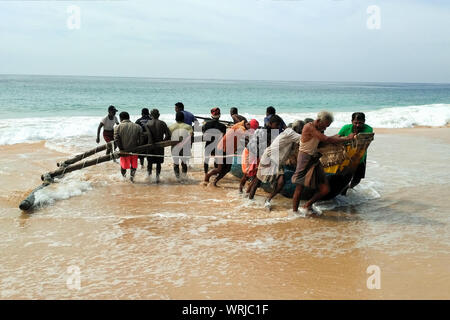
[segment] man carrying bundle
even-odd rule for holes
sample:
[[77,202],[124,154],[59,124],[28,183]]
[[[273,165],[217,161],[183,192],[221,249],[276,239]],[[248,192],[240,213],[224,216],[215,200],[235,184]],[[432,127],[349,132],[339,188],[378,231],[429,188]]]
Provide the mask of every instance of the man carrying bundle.
[[[141,127],[137,124],[131,122],[128,112],[121,112],[119,116],[121,122],[114,130],[114,139],[121,152],[131,152],[139,146],[141,145],[142,135],[143,132]],[[126,177],[126,173],[127,169],[131,169],[130,175],[130,179],[133,183],[135,174],[138,164],[138,155],[128,155],[126,156],[121,156],[120,158],[121,172],[123,177]]]

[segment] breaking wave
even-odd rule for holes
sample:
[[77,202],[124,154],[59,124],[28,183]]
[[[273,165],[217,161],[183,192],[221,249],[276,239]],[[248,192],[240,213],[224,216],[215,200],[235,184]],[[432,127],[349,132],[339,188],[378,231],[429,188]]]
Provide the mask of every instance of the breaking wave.
[[[0,145],[23,143],[45,140],[49,141],[53,140],[70,139],[76,140],[76,138],[85,137],[90,137],[95,140],[98,125],[101,117],[49,117],[47,118],[32,118],[10,119],[0,120]],[[443,126],[450,122],[450,104],[431,104],[429,105],[385,108],[366,112],[366,123],[375,128],[404,128],[416,126]],[[351,112],[334,112],[335,122],[330,126],[333,128],[338,128],[345,124],[349,123],[351,116]],[[280,113],[280,116],[284,119],[286,123],[292,122],[297,119],[303,119],[307,117],[314,118],[317,113]],[[170,124],[174,122],[174,114],[162,114],[160,118]],[[265,115],[251,115],[243,113],[249,118],[256,118],[261,124]],[[231,120],[228,115],[223,115],[222,120]],[[130,119],[135,120],[139,115],[135,115]],[[207,117],[208,115],[198,115]]]

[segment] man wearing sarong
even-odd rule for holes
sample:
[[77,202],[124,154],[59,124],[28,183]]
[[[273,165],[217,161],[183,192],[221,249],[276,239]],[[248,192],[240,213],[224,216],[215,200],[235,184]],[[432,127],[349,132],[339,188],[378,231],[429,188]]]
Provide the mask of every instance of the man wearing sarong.
[[304,215],[320,212],[312,210],[312,205],[329,193],[329,186],[322,166],[319,160],[321,155],[317,153],[318,146],[320,142],[327,143],[340,143],[351,140],[356,135],[353,133],[346,137],[332,136],[326,136],[322,133],[334,120],[333,116],[330,112],[322,111],[317,116],[316,120],[304,126],[301,137],[296,170],[292,178],[292,183],[296,184],[296,187],[293,198],[293,211],[297,214],[299,205],[301,193],[304,187],[308,187],[317,190],[315,194],[300,208],[300,212]]
[[279,132],[279,129],[282,123],[282,119],[277,115],[273,115],[269,120],[266,127],[261,129],[256,130],[250,139],[246,149],[248,150],[248,162],[245,169],[244,167],[245,161],[244,163],[245,158],[242,159],[244,177],[241,179],[239,191],[241,192],[247,180],[252,179],[247,189],[247,193],[250,199],[253,199],[257,189],[260,185],[260,181],[255,178],[257,174],[259,162],[266,148],[270,146],[272,142],[277,136]]
[[[159,120],[160,114],[158,109],[152,109],[150,113],[152,118],[151,120],[147,121],[145,127],[147,136],[147,140],[149,144],[151,144],[172,139],[171,138],[171,133],[167,125],[164,121]],[[151,179],[153,164],[156,164],[156,183],[159,183],[160,181],[161,166],[164,161],[164,147],[151,147],[148,152],[153,155],[147,157],[148,167],[148,174],[150,179]]]
[[[119,122],[116,116],[117,110],[114,106],[110,105],[108,109],[108,115],[102,119],[98,127],[97,133],[96,144],[100,143],[100,133],[102,126],[103,128],[103,137],[106,143],[107,143],[114,140],[114,126],[119,124]],[[112,148],[108,147],[106,151],[107,155],[111,153],[113,150]],[[116,146],[114,146],[115,150]]]
[[217,158],[217,167],[206,173],[203,184],[207,186],[212,175],[217,175],[213,184],[215,187],[219,181],[231,170],[232,164],[232,160],[238,149],[243,150],[246,143],[244,142],[248,137],[249,133],[253,133],[259,126],[257,119],[253,119],[248,122],[242,121],[232,126],[221,139],[217,145],[216,156],[221,156]]
[[[121,122],[114,130],[114,138],[121,152],[131,152],[137,147],[141,145],[142,137],[143,132],[141,126],[137,124],[130,121],[130,117],[128,112],[121,112],[119,116]],[[133,182],[135,174],[138,164],[138,155],[128,155],[126,156],[121,156],[120,158],[121,172],[123,177],[125,177],[127,169],[131,169],[130,180]]]
[[269,209],[271,208],[271,200],[281,191],[285,184],[284,177],[284,167],[287,163],[293,153],[295,153],[299,145],[304,122],[299,120],[293,122],[291,127],[289,127],[275,138],[271,145],[265,150],[261,158],[256,176],[260,184],[263,183],[269,183],[273,185],[273,191],[265,201],[265,207]]
[[[352,123],[343,126],[340,130],[338,134],[340,136],[347,136],[352,133],[356,134],[361,133],[373,133],[373,128],[365,124],[365,114],[361,112],[356,112],[352,114]],[[360,183],[360,182],[365,176],[366,167],[367,151],[362,158],[355,172],[349,185],[349,188],[353,188]],[[341,194],[346,194],[348,187]]]

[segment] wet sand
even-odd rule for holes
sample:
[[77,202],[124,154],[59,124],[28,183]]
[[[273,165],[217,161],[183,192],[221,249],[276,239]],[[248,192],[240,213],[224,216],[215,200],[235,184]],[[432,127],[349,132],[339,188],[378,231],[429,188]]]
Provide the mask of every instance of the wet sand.
[[[191,168],[188,181],[183,184],[176,183],[168,158],[164,165],[161,185],[149,183],[143,170],[139,169],[135,185],[121,179],[118,164],[108,163],[68,175],[39,196],[45,205],[31,213],[22,213],[17,205],[32,188],[40,184],[40,174],[56,168],[55,163],[70,156],[47,148],[43,142],[0,147],[3,155],[1,160],[0,232],[0,297],[4,299],[237,299],[450,299],[450,274],[448,198],[449,174],[445,170],[450,154],[449,128],[417,128],[413,129],[375,129],[376,139],[369,149],[367,177],[348,197],[331,204],[320,218],[300,218],[290,213],[291,200],[278,195],[273,202],[273,212],[263,210],[264,192],[260,190],[253,204],[237,194],[238,180],[229,174],[217,188],[200,186],[203,172],[197,164]],[[372,264],[381,269],[381,289],[367,289],[368,270]],[[73,274],[67,270],[72,265],[80,270],[80,290],[66,283]]]

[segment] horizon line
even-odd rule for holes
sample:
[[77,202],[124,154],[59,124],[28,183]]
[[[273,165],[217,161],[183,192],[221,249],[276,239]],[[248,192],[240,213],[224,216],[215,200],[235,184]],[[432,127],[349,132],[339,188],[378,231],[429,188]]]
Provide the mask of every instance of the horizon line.
[[404,82],[398,81],[372,81],[350,80],[285,80],[263,79],[248,79],[214,78],[198,78],[176,77],[162,77],[140,76],[125,76],[103,75],[87,75],[65,74],[41,74],[9,73],[0,73],[0,76],[34,76],[57,77],[81,77],[104,78],[119,78],[142,79],[156,79],[179,80],[196,80],[219,81],[243,81],[251,82],[249,81],[270,82],[305,82],[328,83],[364,83],[393,84],[397,83],[400,84],[450,84],[450,82],[414,82],[408,81]]

